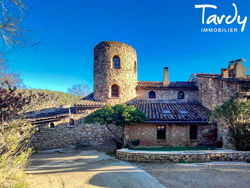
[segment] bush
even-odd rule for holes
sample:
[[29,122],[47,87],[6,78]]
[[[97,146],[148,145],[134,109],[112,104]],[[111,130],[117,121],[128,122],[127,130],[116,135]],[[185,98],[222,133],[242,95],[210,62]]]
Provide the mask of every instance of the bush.
[[230,98],[230,100],[226,101],[221,105],[220,106],[216,106],[210,117],[210,121],[217,121],[219,126],[223,127],[227,130],[227,134],[228,140],[233,146],[236,150],[242,150],[240,151],[250,150],[250,101],[238,99],[236,95],[235,97]]
[[239,123],[235,125],[237,126],[229,126],[228,131],[228,138],[229,142],[233,145],[236,150],[243,151],[249,151],[250,149],[250,132],[247,127],[248,124],[244,123]]
[[4,129],[0,132],[0,182],[3,183],[6,178],[18,179],[16,178],[19,176],[16,176],[17,172],[18,172],[22,169],[24,169],[28,159],[32,152],[32,149],[28,147],[30,140],[31,134],[33,134],[34,126],[21,120],[14,120],[9,124],[5,124],[5,125]]

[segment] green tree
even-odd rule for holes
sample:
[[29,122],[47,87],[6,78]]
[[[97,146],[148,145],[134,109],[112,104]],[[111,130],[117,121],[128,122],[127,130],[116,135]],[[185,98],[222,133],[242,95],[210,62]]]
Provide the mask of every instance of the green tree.
[[250,150],[250,101],[244,100],[239,100],[237,96],[233,97],[227,101],[225,101],[222,105],[215,107],[210,117],[210,121],[217,121],[219,126],[220,126],[227,130],[227,138],[229,142],[233,145],[236,150]]
[[[142,123],[146,121],[147,120],[147,116],[141,111],[132,105],[133,106],[128,106],[124,104],[118,104],[114,106],[108,105],[103,106],[101,109],[97,110],[84,118],[83,122],[87,124],[92,123],[96,123],[102,125],[106,125],[110,132],[114,135],[116,140],[121,143],[124,144],[124,127],[127,125],[131,125],[137,123]],[[122,128],[123,132],[122,138],[114,133],[110,126],[112,124]]]

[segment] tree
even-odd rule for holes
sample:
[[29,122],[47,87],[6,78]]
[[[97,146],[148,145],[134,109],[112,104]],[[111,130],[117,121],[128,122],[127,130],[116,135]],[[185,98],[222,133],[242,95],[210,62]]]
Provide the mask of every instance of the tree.
[[1,119],[0,140],[0,184],[7,178],[20,169],[27,163],[28,157],[32,154],[32,149],[28,147],[30,140],[30,138],[34,131],[34,126],[30,124],[24,115],[26,111],[30,109],[32,105],[37,105],[41,103],[46,100],[46,96],[43,94],[34,95],[30,91],[29,95],[15,92],[17,88],[11,86],[6,82],[1,84],[9,87],[0,87],[0,115]]
[[[83,122],[87,124],[92,123],[96,123],[102,125],[106,125],[110,132],[114,135],[116,140],[121,143],[124,144],[124,129],[125,125],[132,125],[136,123],[142,123],[146,121],[147,120],[147,116],[141,111],[132,105],[133,106],[128,106],[125,104],[118,104],[114,106],[108,105],[103,106],[101,109],[95,111],[83,119]],[[122,128],[123,132],[122,138],[114,133],[110,126],[113,124]]]
[[[24,88],[27,86],[22,82],[24,81],[20,78],[20,74],[16,73],[17,72],[11,71],[9,70],[9,66],[7,65],[6,60],[2,59],[1,54],[0,55],[0,84],[5,83],[3,82],[7,81],[9,85],[18,87],[19,88]],[[7,86],[6,84],[5,87]],[[3,88],[3,85],[2,86]]]
[[250,150],[250,101],[244,100],[239,100],[237,96],[235,96],[230,99],[226,101],[221,105],[216,107],[215,108],[210,117],[210,121],[217,121],[219,126],[223,127],[227,130],[227,134],[228,140],[234,147],[237,150]]
[[27,7],[22,0],[1,0],[0,3],[0,10],[2,14],[0,16],[0,39],[1,37],[3,43],[8,44],[6,45],[10,48],[8,49],[15,48],[21,48],[34,45],[37,43],[36,41],[31,39],[29,35],[29,33],[34,30],[26,29],[24,29],[22,25],[23,23],[23,19],[28,9]]
[[68,93],[76,95],[80,97],[84,97],[90,93],[90,89],[88,85],[78,84],[76,85],[74,85],[70,88],[68,88]]

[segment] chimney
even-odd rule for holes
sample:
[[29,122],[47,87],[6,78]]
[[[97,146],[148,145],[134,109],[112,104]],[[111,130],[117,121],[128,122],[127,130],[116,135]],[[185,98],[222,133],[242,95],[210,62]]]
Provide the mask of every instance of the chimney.
[[168,86],[170,84],[169,79],[169,75],[168,77],[169,73],[168,75],[169,70],[168,72],[168,67],[164,67],[164,77],[163,84],[164,86]]
[[247,67],[243,66],[243,61],[246,61],[246,59],[242,58],[243,59],[238,59],[234,61],[230,61],[229,63],[228,72],[228,76],[234,78],[246,78]]
[[229,76],[229,74],[228,69],[222,68],[221,69],[221,77],[226,78],[230,77]]

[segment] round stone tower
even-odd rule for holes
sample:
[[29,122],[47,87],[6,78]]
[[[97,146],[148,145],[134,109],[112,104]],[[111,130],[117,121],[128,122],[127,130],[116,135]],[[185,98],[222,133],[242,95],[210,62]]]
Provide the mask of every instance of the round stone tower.
[[94,99],[113,105],[126,102],[136,98],[137,74],[137,55],[135,49],[129,45],[120,42],[112,41],[105,41],[98,44],[94,49]]

